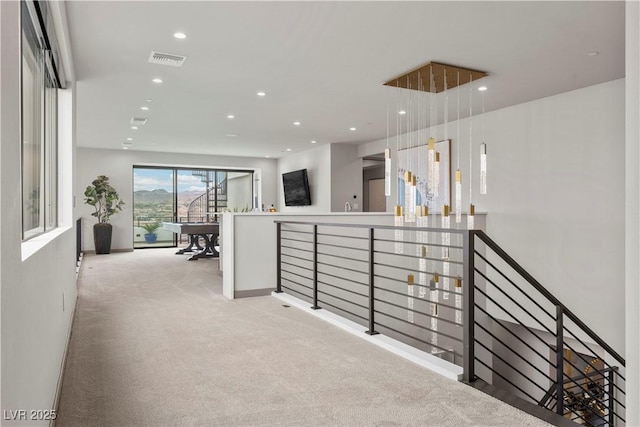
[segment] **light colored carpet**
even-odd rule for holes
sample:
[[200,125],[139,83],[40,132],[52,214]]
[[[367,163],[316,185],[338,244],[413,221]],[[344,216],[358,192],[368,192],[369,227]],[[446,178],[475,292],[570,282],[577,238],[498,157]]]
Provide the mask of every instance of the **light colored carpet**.
[[57,426],[363,426],[439,425],[456,426],[468,425],[541,426],[548,424],[463,384],[449,380],[387,352],[297,309],[283,307],[281,302],[270,296],[228,301],[221,294],[222,287],[216,260],[209,259],[187,262],[185,256],[174,255],[174,249],[151,249],[125,253],[85,256],[80,275],[78,302],[60,401]]

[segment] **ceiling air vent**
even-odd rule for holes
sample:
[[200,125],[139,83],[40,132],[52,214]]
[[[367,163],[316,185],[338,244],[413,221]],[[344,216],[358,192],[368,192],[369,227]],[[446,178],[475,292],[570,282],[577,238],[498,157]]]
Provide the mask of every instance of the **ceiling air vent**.
[[132,119],[131,117],[130,123],[134,125],[145,125],[148,119],[146,118],[133,117]]
[[166,65],[179,67],[183,65],[183,64],[186,59],[186,57],[178,55],[175,55],[153,51],[152,51],[148,61],[152,63]]

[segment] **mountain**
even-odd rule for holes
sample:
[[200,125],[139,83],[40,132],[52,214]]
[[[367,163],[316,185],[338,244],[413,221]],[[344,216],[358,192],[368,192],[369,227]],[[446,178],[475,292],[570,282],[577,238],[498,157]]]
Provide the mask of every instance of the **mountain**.
[[141,202],[149,202],[153,203],[158,202],[173,202],[173,194],[163,189],[156,189],[154,190],[139,190],[134,192],[134,201],[138,203]]

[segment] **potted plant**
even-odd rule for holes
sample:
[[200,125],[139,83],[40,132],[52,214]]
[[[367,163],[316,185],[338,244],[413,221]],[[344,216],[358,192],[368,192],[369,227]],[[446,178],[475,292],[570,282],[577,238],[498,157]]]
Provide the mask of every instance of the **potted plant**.
[[157,236],[156,231],[160,228],[160,224],[158,222],[155,222],[151,223],[147,223],[140,226],[147,232],[144,236],[146,242],[149,243],[153,243],[157,240]]
[[112,215],[123,209],[124,204],[115,188],[110,185],[108,176],[100,175],[86,188],[84,193],[85,199],[85,204],[91,205],[95,208],[95,212],[90,214],[98,219],[98,223],[93,226],[96,254],[109,254],[111,249],[112,226],[109,222],[111,215]]

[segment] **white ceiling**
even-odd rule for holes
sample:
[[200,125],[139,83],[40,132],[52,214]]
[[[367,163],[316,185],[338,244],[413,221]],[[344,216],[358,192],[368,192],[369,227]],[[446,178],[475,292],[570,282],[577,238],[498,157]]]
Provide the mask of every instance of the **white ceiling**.
[[[264,2],[68,1],[66,6],[77,85],[77,126],[78,146],[120,149],[127,137],[134,138],[132,149],[141,150],[276,158],[313,147],[310,143],[361,143],[386,137],[388,107],[394,129],[397,99],[406,100],[408,91],[383,86],[384,82],[432,60],[487,71],[486,111],[492,110],[624,77],[624,2],[364,2]],[[185,64],[180,68],[148,63],[151,50],[187,56]],[[148,117],[148,123],[135,132],[128,122],[133,117]],[[480,113],[480,94],[474,90],[474,114]],[[172,36],[179,30],[189,38],[180,41]],[[160,86],[150,81],[156,76],[165,80]],[[468,85],[461,94],[468,103]],[[255,96],[260,89],[268,93],[266,97]],[[150,111],[139,110],[146,104]]]

